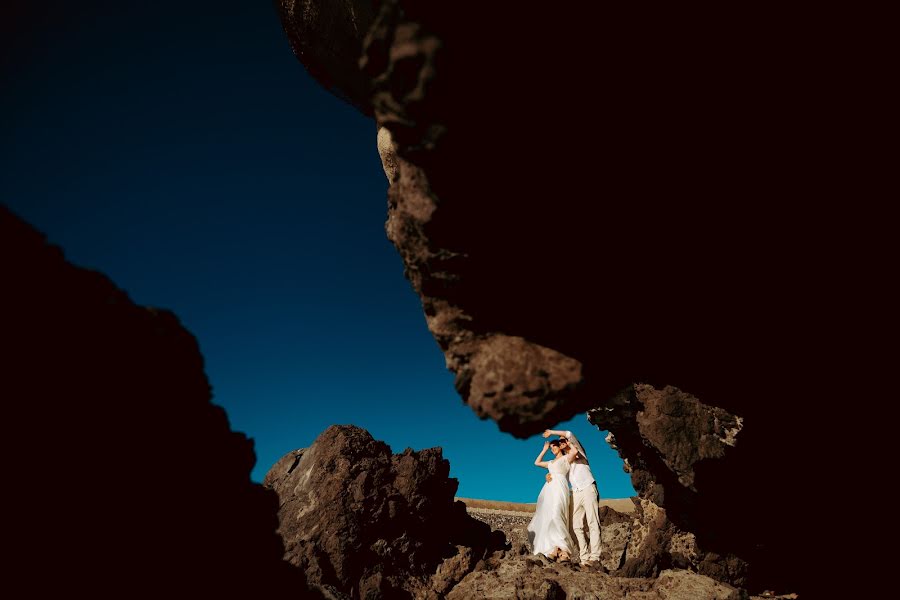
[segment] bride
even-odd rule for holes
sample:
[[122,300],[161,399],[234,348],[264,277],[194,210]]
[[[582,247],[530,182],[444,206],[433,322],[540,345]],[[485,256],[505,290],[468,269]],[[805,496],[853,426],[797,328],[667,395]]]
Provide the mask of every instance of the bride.
[[[570,533],[570,510],[571,498],[568,482],[569,465],[577,458],[578,450],[571,446],[569,452],[564,455],[558,440],[544,443],[542,452],[538,456],[534,464],[543,468],[547,468],[552,476],[544,485],[538,497],[535,513],[528,527],[528,536],[534,554],[541,553],[552,559],[563,561],[569,560],[574,547],[573,539]],[[541,461],[549,447],[555,458],[547,462]]]

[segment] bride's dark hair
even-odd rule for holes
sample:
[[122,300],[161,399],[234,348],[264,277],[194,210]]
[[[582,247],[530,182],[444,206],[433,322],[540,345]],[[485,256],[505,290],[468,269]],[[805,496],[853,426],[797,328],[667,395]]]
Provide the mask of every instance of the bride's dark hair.
[[558,440],[554,440],[549,443],[549,445],[552,447],[559,447],[560,445],[560,441]]

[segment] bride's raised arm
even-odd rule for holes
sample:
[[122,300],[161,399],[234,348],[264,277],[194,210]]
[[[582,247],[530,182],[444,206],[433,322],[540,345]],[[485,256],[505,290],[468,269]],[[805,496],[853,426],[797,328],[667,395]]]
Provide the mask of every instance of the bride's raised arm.
[[549,468],[550,462],[544,461],[543,463],[541,459],[542,459],[546,453],[549,447],[549,442],[545,442],[542,450],[535,460],[534,465],[543,468]]

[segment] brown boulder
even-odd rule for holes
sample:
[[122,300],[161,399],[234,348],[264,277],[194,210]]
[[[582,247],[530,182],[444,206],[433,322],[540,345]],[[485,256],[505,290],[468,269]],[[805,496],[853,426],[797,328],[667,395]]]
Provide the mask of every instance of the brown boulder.
[[277,493],[281,504],[279,533],[285,544],[287,561],[303,569],[312,585],[329,586],[351,597],[388,597],[445,592],[475,566],[478,561],[505,547],[502,534],[491,532],[489,527],[467,516],[463,503],[453,501],[458,483],[449,477],[449,463],[443,459],[439,448],[393,454],[387,445],[373,439],[367,431],[353,426],[333,426],[324,431],[311,446],[300,452],[291,452],[279,461],[265,478],[268,486]]

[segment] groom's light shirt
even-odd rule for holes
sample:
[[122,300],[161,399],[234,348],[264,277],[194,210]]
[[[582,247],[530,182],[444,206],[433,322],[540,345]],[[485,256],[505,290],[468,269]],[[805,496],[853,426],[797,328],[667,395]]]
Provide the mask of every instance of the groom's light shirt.
[[590,468],[586,455],[583,448],[580,443],[571,431],[565,431],[565,436],[571,445],[576,448],[579,454],[578,458],[570,465],[569,480],[574,491],[580,491],[589,487],[596,481]]

